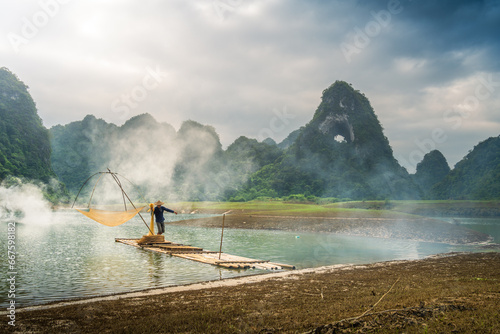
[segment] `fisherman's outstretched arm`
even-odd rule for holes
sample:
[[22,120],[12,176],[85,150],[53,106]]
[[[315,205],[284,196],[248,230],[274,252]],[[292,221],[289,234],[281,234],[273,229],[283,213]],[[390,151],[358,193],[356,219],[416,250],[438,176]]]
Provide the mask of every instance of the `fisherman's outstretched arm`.
[[165,207],[165,211],[172,213],[178,214],[176,211],[166,208]]

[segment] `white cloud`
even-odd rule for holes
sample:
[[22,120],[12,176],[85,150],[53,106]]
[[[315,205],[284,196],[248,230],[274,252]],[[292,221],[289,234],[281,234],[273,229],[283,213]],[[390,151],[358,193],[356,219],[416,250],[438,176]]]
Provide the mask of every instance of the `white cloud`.
[[406,58],[396,58],[395,61],[395,66],[397,70],[403,73],[406,73],[418,71],[420,69],[425,66],[427,60],[423,59],[414,58],[410,58],[404,57]]
[[[346,80],[368,97],[384,128],[396,155],[407,156],[415,148],[414,139],[427,137],[435,127],[450,128],[450,124],[443,121],[443,111],[460,106],[466,94],[473,94],[477,76],[492,74],[498,82],[498,39],[493,31],[497,24],[490,4],[469,3],[478,16],[473,26],[463,19],[465,5],[449,1],[400,1],[405,10],[391,17],[390,25],[383,28],[348,64],[339,47],[353,32],[355,27],[362,27],[375,18],[370,14],[387,8],[388,1],[313,1],[251,0],[147,1],[74,1],[62,2],[53,16],[16,52],[7,37],[10,32],[21,34],[24,22],[43,10],[40,3],[20,0],[0,4],[0,57],[2,64],[18,75],[29,86],[45,125],[65,124],[90,114],[121,125],[127,118],[111,107],[113,102],[142,84],[148,68],[160,68],[166,75],[155,89],[147,90],[147,96],[129,110],[127,117],[147,112],[178,129],[182,121],[190,119],[214,126],[226,147],[240,135],[255,137],[270,126],[275,111],[285,108],[295,116],[275,137],[278,141],[311,119],[320,101],[321,92],[336,80]],[[498,121],[499,94],[492,94],[459,129],[448,130],[449,140],[439,148],[453,164],[463,156],[464,147],[468,149],[495,132]]]

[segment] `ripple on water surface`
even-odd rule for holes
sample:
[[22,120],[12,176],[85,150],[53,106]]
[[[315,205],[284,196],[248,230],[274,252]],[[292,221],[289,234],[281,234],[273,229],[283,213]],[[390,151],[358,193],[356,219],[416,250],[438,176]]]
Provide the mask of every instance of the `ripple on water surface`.
[[[259,270],[229,270],[135,248],[113,241],[118,237],[139,237],[147,232],[142,220],[137,217],[125,224],[112,228],[98,224],[75,212],[57,212],[50,223],[39,227],[35,224],[16,224],[16,306],[21,307],[70,298],[77,298],[220,279],[264,272]],[[417,259],[433,254],[454,251],[471,250],[470,246],[460,246],[404,240],[361,237],[323,233],[301,233],[284,231],[225,229],[224,233],[223,252],[231,254],[295,265],[300,268],[349,263],[357,264],[399,259]],[[166,239],[181,243],[194,245],[205,249],[219,251],[221,229],[167,225]],[[0,256],[3,276],[9,272],[7,253],[3,251]],[[4,308],[10,300],[6,294],[1,294],[0,302]],[[193,218],[197,215],[180,215],[167,217],[171,219]],[[2,279],[2,291],[9,291],[9,283]],[[5,250],[7,240],[2,238],[0,247]],[[5,227],[8,222],[1,222]],[[494,226],[499,229],[500,224]]]

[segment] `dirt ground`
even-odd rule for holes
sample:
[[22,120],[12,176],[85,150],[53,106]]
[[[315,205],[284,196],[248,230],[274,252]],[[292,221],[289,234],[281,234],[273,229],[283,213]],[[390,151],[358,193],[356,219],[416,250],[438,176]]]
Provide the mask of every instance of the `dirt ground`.
[[78,303],[70,305],[56,304],[47,309],[17,310],[15,327],[9,326],[6,319],[0,323],[0,332],[25,333],[428,333],[500,333],[500,252],[467,254],[451,254],[431,257],[423,260],[386,262],[360,266],[336,266],[269,275],[256,283],[250,279],[230,284],[212,285],[208,283],[164,293],[152,294],[148,293],[118,296],[111,300]]

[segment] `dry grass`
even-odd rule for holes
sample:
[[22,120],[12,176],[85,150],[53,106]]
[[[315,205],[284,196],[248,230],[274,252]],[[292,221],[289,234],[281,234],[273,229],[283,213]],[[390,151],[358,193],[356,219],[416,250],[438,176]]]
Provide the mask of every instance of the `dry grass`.
[[[15,330],[20,333],[30,332],[39,333],[302,333],[454,333],[500,333],[500,253],[476,253],[426,259],[416,261],[374,264],[351,270],[334,270],[322,273],[310,273],[282,278],[271,279],[258,283],[181,292],[145,297],[122,299],[115,301],[100,302],[18,313]],[[5,320],[0,326],[1,330],[13,332]],[[342,321],[354,317],[360,318]]]

